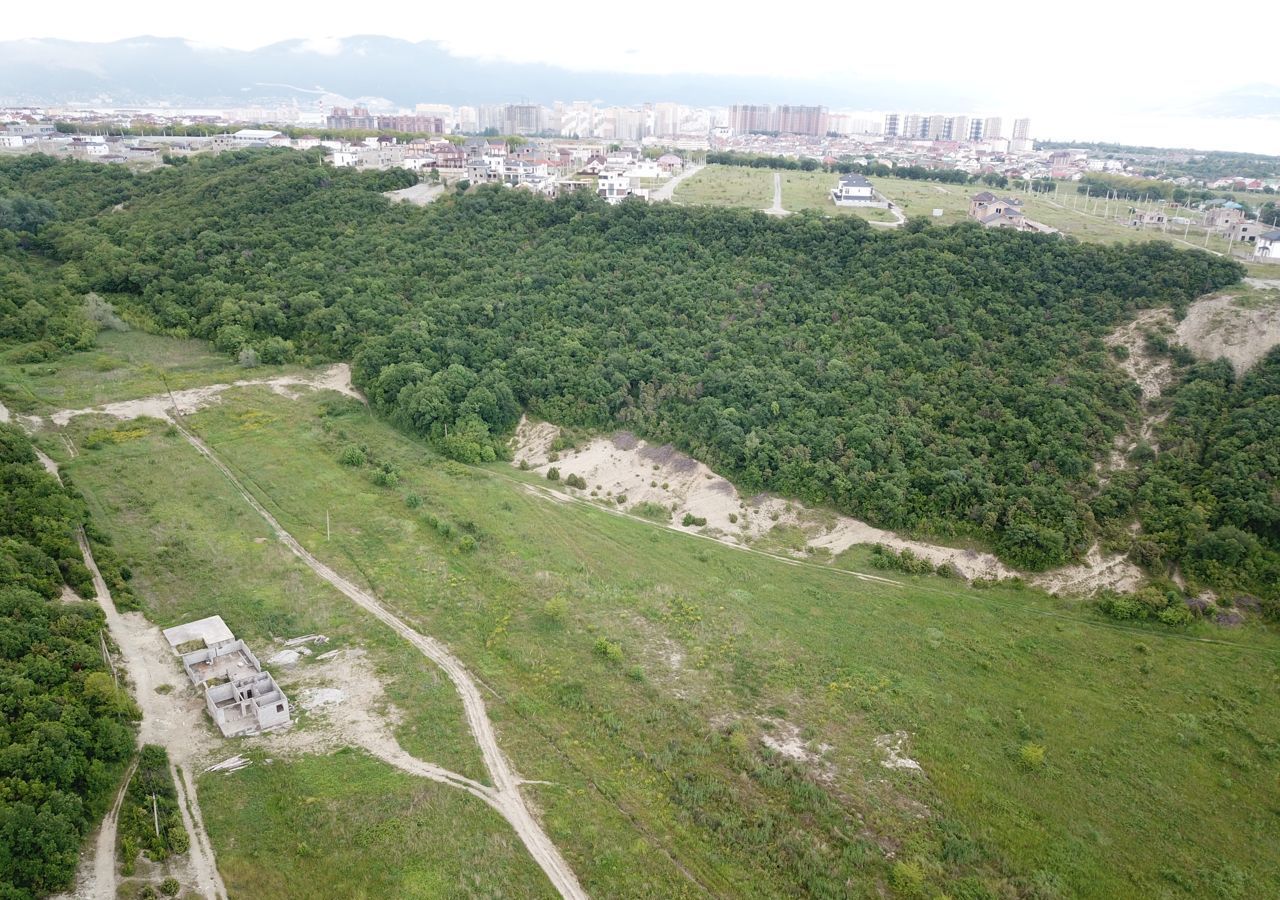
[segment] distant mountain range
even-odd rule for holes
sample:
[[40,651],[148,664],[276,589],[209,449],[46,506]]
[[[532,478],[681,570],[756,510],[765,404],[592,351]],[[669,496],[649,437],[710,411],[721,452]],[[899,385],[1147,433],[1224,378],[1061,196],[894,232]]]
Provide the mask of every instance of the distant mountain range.
[[438,42],[414,42],[379,36],[357,36],[331,41],[290,40],[249,51],[215,48],[182,39],[145,36],[107,43],[90,43],[49,39],[0,42],[0,104],[8,105],[189,106],[249,106],[291,99],[314,102],[323,95],[351,98],[382,98],[398,107],[423,102],[480,104],[584,99],[604,104],[629,104],[666,99],[692,105],[725,105],[735,103],[793,103],[873,109],[897,107],[962,108],[979,105],[953,88],[903,85],[886,80],[861,83],[685,74],[664,76],[604,72],[586,73],[548,65],[485,61],[451,56]]

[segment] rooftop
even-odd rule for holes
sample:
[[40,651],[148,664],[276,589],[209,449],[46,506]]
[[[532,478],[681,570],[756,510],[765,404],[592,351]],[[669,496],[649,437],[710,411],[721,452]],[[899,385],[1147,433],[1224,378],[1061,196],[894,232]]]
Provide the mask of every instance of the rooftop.
[[180,645],[193,641],[202,641],[206,647],[212,647],[234,640],[234,635],[219,614],[166,629],[162,632],[166,640],[175,651]]

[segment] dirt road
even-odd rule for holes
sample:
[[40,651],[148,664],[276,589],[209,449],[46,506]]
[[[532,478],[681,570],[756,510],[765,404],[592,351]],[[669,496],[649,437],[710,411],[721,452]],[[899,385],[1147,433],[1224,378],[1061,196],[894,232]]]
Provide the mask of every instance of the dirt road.
[[457,784],[485,799],[512,825],[530,853],[563,897],[584,900],[587,896],[572,870],[527,807],[519,790],[520,782],[499,746],[477,685],[463,664],[444,644],[416,631],[382,605],[380,601],[328,567],[309,552],[277,521],[206,444],[177,422],[178,428],[195,449],[219,470],[252,508],[266,521],[281,542],[319,576],[415,646],[429,659],[445,671],[461,697],[469,727],[480,748],[486,767],[494,784],[491,792],[479,792],[467,785]]
[[705,166],[691,165],[651,193],[650,198],[651,202],[672,201],[676,189],[680,183],[696,174]]
[[782,205],[782,179],[780,173],[774,172],[774,193],[772,206],[762,211],[768,214],[778,216],[786,216],[790,214],[788,210],[784,209]]
[[[157,744],[166,748],[180,808],[190,840],[190,881],[207,900],[227,900],[226,889],[217,870],[212,845],[205,830],[190,772],[182,768],[200,748],[198,736],[205,731],[199,717],[203,705],[179,699],[185,684],[159,634],[140,614],[121,615],[97,566],[83,528],[79,528],[76,536],[85,564],[91,574],[97,602],[104,613],[108,629],[120,653],[142,715],[138,744]],[[95,844],[88,874],[82,874],[76,896],[104,900],[115,900],[117,893],[115,847],[118,810],[129,779],[127,775],[110,813],[104,819]],[[44,468],[61,481],[56,463],[37,448],[36,453]],[[155,688],[165,683],[178,690],[170,696],[158,694]]]

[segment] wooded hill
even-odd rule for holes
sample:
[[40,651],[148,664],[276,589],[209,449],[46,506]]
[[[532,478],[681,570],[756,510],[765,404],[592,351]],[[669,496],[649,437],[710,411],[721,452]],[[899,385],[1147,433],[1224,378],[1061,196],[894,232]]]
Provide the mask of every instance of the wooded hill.
[[1224,366],[1188,368],[1157,456],[1140,447],[1132,469],[1103,488],[1095,466],[1138,416],[1139,393],[1103,345],[1104,334],[1145,307],[1170,304],[1180,312],[1194,297],[1235,282],[1242,270],[1231,261],[1158,243],[1103,247],[1050,236],[914,223],[903,231],[874,230],[854,216],[827,220],[808,213],[778,220],[746,211],[603,203],[584,195],[551,200],[487,187],[425,207],[389,203],[379,192],[405,184],[406,172],[360,173],[323,167],[315,154],[263,151],[200,158],[144,176],[102,174],[108,167],[23,161],[0,163],[0,191],[48,199],[59,216],[21,244],[60,263],[55,280],[73,297],[96,290],[142,327],[210,339],[230,355],[249,347],[260,360],[352,358],[357,382],[380,411],[464,461],[494,460],[522,411],[560,423],[604,429],[626,426],[655,441],[672,441],[751,490],[767,488],[908,532],[986,542],[1013,565],[1038,570],[1079,557],[1096,540],[1133,549],[1158,574],[1179,563],[1208,584],[1277,600],[1280,547],[1274,477],[1280,417],[1273,415],[1279,358],[1275,354],[1239,384]]

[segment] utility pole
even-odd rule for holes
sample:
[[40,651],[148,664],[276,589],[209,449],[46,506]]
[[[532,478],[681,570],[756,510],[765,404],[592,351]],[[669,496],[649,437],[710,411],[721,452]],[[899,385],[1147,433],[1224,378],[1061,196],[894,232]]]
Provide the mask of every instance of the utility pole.
[[331,535],[330,524],[330,516],[329,511],[330,510],[326,509],[326,542],[330,539]]

